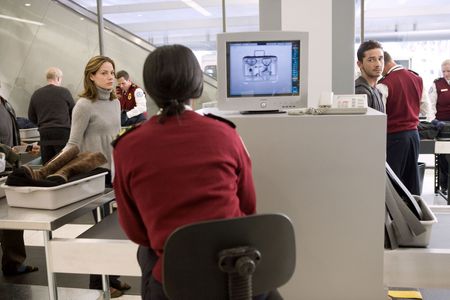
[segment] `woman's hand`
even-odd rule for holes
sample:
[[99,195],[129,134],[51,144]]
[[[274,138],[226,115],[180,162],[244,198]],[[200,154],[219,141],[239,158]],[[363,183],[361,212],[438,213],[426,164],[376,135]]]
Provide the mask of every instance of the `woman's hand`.
[[12,149],[16,154],[25,153],[25,152],[29,153],[34,156],[38,156],[40,153],[40,146],[36,142],[32,144],[23,143],[22,141],[21,145],[12,147]]
[[37,156],[40,155],[40,145],[36,144],[38,143],[34,143],[33,142],[32,147],[31,151],[30,151],[33,156]]

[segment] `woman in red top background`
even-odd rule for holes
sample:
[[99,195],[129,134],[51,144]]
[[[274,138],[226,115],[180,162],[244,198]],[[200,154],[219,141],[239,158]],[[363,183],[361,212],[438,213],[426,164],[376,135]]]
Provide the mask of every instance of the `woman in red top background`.
[[192,111],[189,105],[191,100],[201,97],[203,86],[203,74],[197,60],[191,50],[181,45],[160,46],[148,56],[144,65],[143,77],[146,90],[160,109],[159,113],[141,125],[127,133],[117,141],[113,154],[115,166],[114,186],[118,208],[118,213],[120,224],[129,238],[139,245],[138,260],[142,270],[142,299],[167,299],[162,289],[162,256],[164,244],[168,236],[178,227],[195,222],[214,219],[238,217],[255,213],[256,203],[250,158],[241,140],[232,123],[217,117],[204,116]]

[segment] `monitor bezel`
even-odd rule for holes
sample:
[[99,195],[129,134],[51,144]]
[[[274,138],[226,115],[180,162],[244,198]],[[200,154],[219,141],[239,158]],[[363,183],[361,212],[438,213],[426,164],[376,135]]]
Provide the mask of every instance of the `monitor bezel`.
[[[249,32],[227,33],[218,34],[217,39],[217,60],[218,104],[218,109],[229,111],[265,111],[284,110],[292,108],[300,108],[307,107],[308,83],[308,32],[278,31],[262,31],[260,32]],[[300,91],[299,95],[290,95],[262,96],[256,95],[252,96],[228,97],[228,79],[227,56],[227,43],[234,42],[271,42],[273,41],[300,41],[300,58],[299,62],[300,66],[299,79],[299,83]]]

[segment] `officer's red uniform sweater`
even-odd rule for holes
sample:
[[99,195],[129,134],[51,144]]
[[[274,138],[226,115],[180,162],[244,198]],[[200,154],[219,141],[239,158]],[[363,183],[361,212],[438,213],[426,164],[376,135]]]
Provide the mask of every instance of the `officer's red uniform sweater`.
[[[236,217],[255,213],[256,202],[251,169],[251,161],[236,130],[226,123],[200,115],[192,111],[186,111],[178,117],[174,116],[168,118],[164,124],[158,124],[156,116],[124,136],[117,143],[113,153],[115,165],[114,187],[117,201],[120,224],[130,239],[138,244],[150,247],[161,257],[165,241],[172,231],[183,225],[205,220]],[[153,270],[155,280],[162,281],[162,264],[159,258]]]
[[382,78],[379,83],[385,84],[388,88],[388,97],[386,101],[387,127],[387,133],[392,133],[417,129],[417,126],[419,122],[420,102],[423,90],[423,85],[421,77],[409,70],[403,69],[395,70],[395,69]]
[[133,84],[129,87],[128,91],[124,92],[120,90],[120,94],[119,101],[121,106],[121,110],[124,111],[128,111],[132,109],[136,106],[136,102],[134,92],[139,88],[137,85]]
[[436,108],[436,119],[446,121],[450,121],[450,86],[445,78],[439,78],[434,81],[436,88],[437,95]]

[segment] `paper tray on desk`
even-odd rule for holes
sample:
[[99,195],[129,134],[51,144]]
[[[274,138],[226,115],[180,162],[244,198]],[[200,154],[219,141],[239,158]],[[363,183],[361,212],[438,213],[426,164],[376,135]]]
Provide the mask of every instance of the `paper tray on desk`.
[[53,187],[14,186],[9,186],[4,183],[1,187],[5,189],[8,206],[18,207],[32,208],[53,210],[84,199],[104,191],[105,187],[105,177],[107,173],[98,174],[75,181]]

